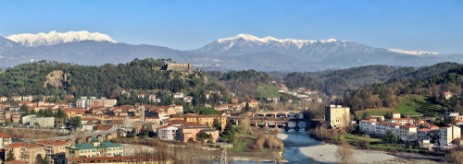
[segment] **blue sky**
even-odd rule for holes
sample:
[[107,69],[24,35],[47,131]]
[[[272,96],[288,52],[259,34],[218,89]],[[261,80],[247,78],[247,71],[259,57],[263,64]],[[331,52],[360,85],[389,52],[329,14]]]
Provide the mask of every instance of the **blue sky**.
[[279,38],[314,39],[318,40],[332,38],[343,40],[354,41],[381,48],[397,48],[413,50],[428,50],[449,53],[463,53],[463,1],[459,0],[302,0],[232,0],[228,1],[210,0],[183,1],[169,0],[158,1],[150,0],[91,0],[87,1],[55,0],[28,1],[16,0],[0,0],[0,36],[7,36],[12,34],[46,32],[56,30],[61,32],[73,30],[85,30],[104,33],[109,35],[119,42],[160,45],[182,50],[198,48],[218,38],[233,36],[242,33],[247,33],[261,37],[266,36],[273,36]]

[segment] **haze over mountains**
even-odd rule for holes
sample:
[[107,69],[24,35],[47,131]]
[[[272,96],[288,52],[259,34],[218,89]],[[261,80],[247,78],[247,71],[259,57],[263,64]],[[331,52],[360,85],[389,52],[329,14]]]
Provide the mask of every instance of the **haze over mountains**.
[[178,62],[190,62],[201,68],[211,70],[233,70],[254,69],[264,71],[281,71],[285,72],[304,71],[314,71],[370,65],[413,66],[422,66],[435,64],[440,62],[449,61],[463,63],[463,55],[443,55],[435,52],[377,48],[355,42],[332,39],[322,40],[311,40],[279,39],[271,37],[261,38],[247,34],[241,34],[227,38],[218,39],[204,46],[194,50],[182,51],[160,46],[148,45],[135,45],[117,42],[109,36],[101,33],[93,33],[86,31],[60,33],[53,31],[49,33],[11,35],[5,38],[0,37],[0,67],[9,67],[34,60],[47,60],[88,65],[99,65],[107,63],[124,63],[137,58],[170,58]]

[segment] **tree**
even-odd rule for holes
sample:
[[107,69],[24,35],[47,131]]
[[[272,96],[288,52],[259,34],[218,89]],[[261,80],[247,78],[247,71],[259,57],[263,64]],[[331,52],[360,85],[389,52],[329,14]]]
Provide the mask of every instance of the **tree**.
[[365,149],[369,149],[370,143],[370,136],[367,134],[365,134],[364,138],[365,136],[363,146]]
[[[354,151],[348,143],[343,139],[341,139],[341,146],[340,144],[337,148],[336,155],[339,160],[341,164],[348,164],[355,163],[354,156]],[[344,138],[343,136],[342,138]]]
[[388,130],[386,133],[385,138],[384,136],[384,141],[388,143],[395,143],[397,139],[396,140],[396,136],[391,132],[393,131]]
[[369,116],[367,112],[363,112],[362,117],[362,119],[366,119],[368,116],[369,118]]
[[392,119],[392,113],[391,112],[387,112],[385,116],[386,119]]
[[29,111],[28,107],[24,104],[22,106],[21,104],[20,110],[23,114],[27,116],[28,114],[29,116]]
[[60,123],[57,125],[61,125],[65,123],[64,122],[67,116],[65,112],[60,108],[61,109],[59,109],[55,112],[54,116],[56,120],[56,122]]
[[197,135],[197,137],[203,141],[209,140],[213,138],[212,137],[211,135],[204,132],[199,132]]
[[213,122],[213,126],[216,130],[221,131],[222,129],[222,127],[218,119],[214,119]]
[[40,125],[38,122],[35,122],[34,125],[37,129],[41,126]]
[[68,126],[71,127],[75,128],[76,129],[81,128],[82,124],[81,121],[81,117],[77,116],[76,117],[72,117],[72,118],[68,120]]
[[9,150],[8,152],[5,160],[8,161],[10,161],[15,160],[15,156],[14,155],[13,150]]
[[251,109],[248,102],[246,102],[245,105],[244,109],[242,109],[246,112],[249,112]]
[[241,129],[242,130],[246,132],[249,132],[251,128],[250,125],[251,127],[251,121],[249,116],[244,116],[242,120],[239,123],[239,125]]

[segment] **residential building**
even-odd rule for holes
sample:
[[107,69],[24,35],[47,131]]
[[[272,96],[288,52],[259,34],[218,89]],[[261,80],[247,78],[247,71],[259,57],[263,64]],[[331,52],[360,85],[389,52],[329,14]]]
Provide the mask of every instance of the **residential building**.
[[196,124],[194,125],[189,125],[188,123],[178,128],[178,132],[179,136],[178,139],[183,142],[195,141],[199,141],[198,134],[200,133],[204,133],[208,134],[211,138],[210,137],[209,141],[215,142],[218,140],[219,136],[219,131],[215,130],[212,129],[203,125]]
[[53,163],[65,163],[66,156],[65,158],[66,147],[71,145],[71,143],[66,141],[62,141],[44,140],[40,140],[35,143],[42,146],[46,152],[46,155],[49,156]]
[[28,125],[35,126],[36,122],[40,127],[54,127],[55,123],[55,118],[53,117],[38,117],[35,115],[30,115],[22,117],[22,122],[24,125]]
[[197,123],[208,126],[209,127],[213,127],[214,121],[215,120],[217,120],[221,126],[221,129],[224,130],[226,126],[227,121],[227,117],[226,116],[216,115],[197,115],[190,114],[186,115],[174,115],[168,120],[182,120],[186,122],[190,122]]
[[442,97],[446,100],[448,100],[452,98],[453,96],[452,92],[448,91],[442,93]]
[[174,141],[178,139],[178,127],[174,126],[166,125],[167,126],[163,126],[159,128],[158,127],[157,134],[158,138],[165,141]]
[[85,97],[81,97],[80,99],[76,101],[76,107],[79,108],[86,108],[86,109],[102,107],[114,107],[117,103],[117,99],[108,99],[104,97],[102,97],[99,99],[98,99],[95,97],[91,97],[89,98]]
[[25,163],[32,164],[36,164],[36,159],[37,155],[41,155],[43,157],[47,156],[44,147],[41,146],[36,144],[21,142],[16,142],[5,146],[5,160],[7,157],[9,153],[6,153],[10,151],[14,154],[13,155],[16,160],[24,161]]
[[412,125],[403,125],[405,126],[400,126],[399,139],[405,142],[408,142],[417,141],[418,136],[417,135],[417,127]]
[[447,147],[451,146],[451,142],[456,139],[459,138],[461,138],[461,131],[460,127],[453,125],[449,125],[451,126],[440,127],[439,130],[439,143],[441,147]]
[[395,113],[392,113],[392,119],[400,119],[401,117],[401,113],[397,112],[393,112]]
[[351,121],[350,120],[350,108],[346,107],[342,107],[341,105],[331,105],[325,109],[325,119],[328,127],[335,128],[340,128],[349,126]]
[[1,96],[0,98],[0,102],[4,102],[8,101],[8,97],[4,96]]
[[179,99],[183,99],[184,97],[184,93],[180,92],[177,92],[173,94],[173,98]]
[[359,130],[362,132],[372,135],[381,137],[385,136],[388,131],[390,131],[397,138],[401,140],[406,142],[410,142],[417,141],[419,137],[418,130],[416,126],[408,124],[406,125],[401,125],[397,123],[393,123],[388,121],[377,121],[376,119],[372,118],[370,119],[365,119],[360,121],[359,126]]
[[6,146],[12,143],[12,137],[10,135],[6,134],[4,134],[0,133],[0,152],[4,152],[5,146]]
[[101,142],[97,140],[99,139],[93,138],[91,142],[88,143],[78,144],[71,146],[66,147],[66,153],[65,153],[67,158],[72,157],[106,157],[123,156],[124,152],[124,150],[123,145],[110,142]]
[[191,96],[185,96],[183,99],[184,102],[187,103],[192,103],[193,99],[193,97]]

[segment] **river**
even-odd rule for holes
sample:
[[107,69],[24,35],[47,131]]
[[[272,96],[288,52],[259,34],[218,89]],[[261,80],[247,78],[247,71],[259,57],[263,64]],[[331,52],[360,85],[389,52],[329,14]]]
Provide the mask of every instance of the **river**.
[[[310,137],[307,133],[303,132],[296,132],[291,132],[281,133],[276,136],[280,139],[283,140],[285,147],[284,151],[282,155],[285,160],[289,163],[317,163],[328,164],[335,163],[339,162],[336,157],[337,146],[332,144],[327,144]],[[383,151],[359,150],[355,149],[353,154],[355,163],[419,163],[436,163],[428,160],[420,160],[408,159],[400,158]],[[246,164],[251,164],[257,162],[235,162],[233,163]],[[273,163],[271,162],[258,162],[261,163]]]

